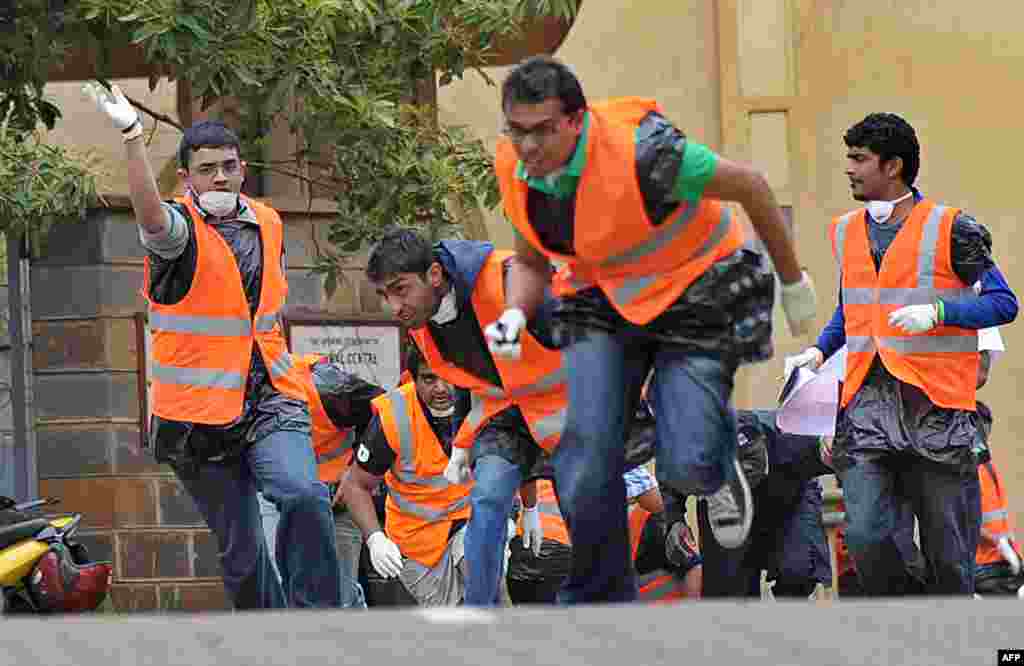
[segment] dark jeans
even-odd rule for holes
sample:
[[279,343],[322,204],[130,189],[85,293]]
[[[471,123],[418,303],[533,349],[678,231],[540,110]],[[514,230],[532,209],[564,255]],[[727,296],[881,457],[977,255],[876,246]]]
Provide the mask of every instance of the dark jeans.
[[767,477],[754,491],[754,519],[748,541],[736,549],[724,549],[711,537],[706,502],[698,502],[698,515],[703,563],[702,598],[741,597],[760,598],[760,579],[762,570],[767,570],[769,580],[774,580],[773,595],[777,597],[808,597],[817,583],[831,584],[830,556],[821,515],[823,498],[820,484],[815,480],[793,480],[777,475]]
[[[201,464],[194,478],[179,478],[217,539],[225,585],[236,609],[300,607],[338,607],[341,602],[341,586],[331,503],[326,486],[318,480],[315,460],[308,431],[275,431],[251,445],[239,459],[231,462]],[[257,493],[260,489],[266,499],[276,505],[280,514],[276,538],[276,562],[281,575],[280,582],[271,562],[263,531]]]
[[970,533],[976,526],[968,500],[968,474],[976,474],[976,469],[962,465],[938,463],[924,459],[912,452],[876,451],[859,450],[848,454],[849,465],[839,473],[843,488],[848,522],[846,540],[866,596],[901,596],[910,592],[910,583],[899,541],[904,522],[903,502],[908,501],[918,519],[921,547],[927,566],[923,583],[926,594],[945,595],[970,595],[973,589],[973,560],[977,537]]
[[642,327],[630,326],[613,333],[592,330],[564,351],[568,379],[569,407],[562,439],[552,458],[561,509],[573,544],[572,572],[559,596],[564,604],[635,601],[637,592],[628,539],[625,486],[622,476],[625,469],[624,443],[628,416],[632,417],[643,381],[651,368],[655,369],[650,389],[656,424],[656,466],[659,482],[684,494],[708,495],[719,489],[731,472],[736,446],[735,420],[729,402],[733,385],[734,364],[716,356],[691,354],[650,340]]

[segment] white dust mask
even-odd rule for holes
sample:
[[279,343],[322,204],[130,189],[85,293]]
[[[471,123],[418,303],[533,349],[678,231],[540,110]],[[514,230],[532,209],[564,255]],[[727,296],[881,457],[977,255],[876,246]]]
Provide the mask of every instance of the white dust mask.
[[231,214],[236,210],[238,203],[238,194],[234,192],[216,191],[208,191],[199,196],[198,202],[200,207],[207,213],[216,217],[221,218],[225,217]]
[[886,223],[891,216],[897,204],[909,198],[913,195],[913,191],[909,191],[904,195],[891,201],[879,201],[875,200],[868,202],[867,209],[873,220],[880,224]]
[[451,417],[454,413],[455,405],[453,404],[447,408],[442,410],[438,410],[428,406],[428,408],[432,415],[436,418]]
[[456,319],[458,315],[458,311],[455,294],[454,287],[445,294],[440,303],[437,311],[430,319],[437,324],[446,324]]

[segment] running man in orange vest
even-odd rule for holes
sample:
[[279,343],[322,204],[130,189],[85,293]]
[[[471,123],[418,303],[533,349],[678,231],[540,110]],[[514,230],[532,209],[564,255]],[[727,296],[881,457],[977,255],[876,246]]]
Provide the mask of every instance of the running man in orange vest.
[[976,592],[982,596],[1019,595],[1024,599],[1024,576],[1022,572],[1022,552],[1014,533],[1014,525],[1011,517],[1004,482],[991,459],[978,467],[981,492],[981,518],[980,539],[976,555],[977,562],[975,585]]
[[562,440],[554,458],[556,484],[574,547],[573,572],[562,596],[567,603],[631,601],[637,594],[630,560],[623,480],[623,442],[645,378],[652,366],[657,368],[651,391],[665,413],[658,414],[658,480],[684,494],[709,496],[715,538],[731,548],[743,543],[751,521],[751,494],[735,459],[735,425],[730,403],[734,373],[739,363],[771,357],[771,312],[775,284],[760,255],[745,249],[743,227],[725,201],[739,201],[762,239],[782,279],[782,305],[794,332],[805,331],[815,314],[815,298],[809,277],[801,271],[779,206],[761,173],[720,157],[670,124],[654,99],[622,98],[589,105],[575,75],[558,60],[540,55],[512,69],[502,87],[505,138],[498,145],[496,167],[505,213],[518,232],[505,312],[483,324],[494,348],[514,350],[525,322],[532,318],[551,279],[551,262],[561,266],[553,282],[561,303],[555,312],[568,375],[569,411]]
[[[172,202],[162,202],[147,154],[139,115],[116,86],[110,91],[95,83],[84,90],[119,131],[124,143],[124,167],[146,257],[143,293],[148,302],[151,334],[152,409],[151,440],[156,460],[170,464],[218,540],[225,586],[236,609],[340,606],[340,583],[328,487],[318,481],[310,434],[310,414],[301,372],[287,349],[280,316],[287,294],[282,221],[275,210],[239,193],[246,175],[236,134],[220,123],[205,121],[186,129],[180,143],[178,174],[185,184],[185,195]],[[259,489],[281,512],[277,541],[290,544],[277,561],[284,588],[272,568],[262,530],[257,493]]]
[[[1018,304],[991,256],[991,235],[982,225],[958,209],[929,200],[913,187],[920,165],[920,147],[914,129],[896,114],[874,113],[846,131],[847,169],[853,197],[867,206],[836,218],[830,228],[833,250],[841,272],[839,302],[833,318],[819,337],[816,346],[786,360],[786,374],[799,366],[816,367],[844,343],[849,347],[831,461],[842,483],[848,522],[846,542],[867,595],[897,594],[890,582],[903,580],[904,562],[894,538],[900,529],[898,514],[903,500],[910,500],[919,523],[922,548],[931,572],[926,591],[931,594],[971,594],[972,583],[970,562],[974,543],[968,479],[978,471],[974,445],[979,436],[976,390],[979,361],[977,329],[1009,323],[1016,317]],[[971,288],[980,279],[980,294]]]
[[[415,380],[377,398],[372,403],[375,415],[357,449],[356,461],[343,480],[340,493],[366,539],[372,565],[382,578],[398,578],[414,599],[422,606],[454,606],[463,601],[467,565],[464,546],[465,526],[470,514],[470,482],[452,484],[443,476],[451,455],[453,441],[465,409],[457,410],[457,391],[435,373],[415,349],[411,347],[406,366]],[[371,494],[383,477],[388,487],[385,528],[381,529]]]
[[[514,264],[512,252],[495,250],[490,243],[474,241],[442,241],[433,247],[422,235],[408,228],[385,232],[369,253],[366,275],[421,351],[433,371],[449,383],[470,390],[472,406],[456,436],[446,478],[460,484],[473,473],[472,516],[466,535],[468,570],[466,604],[485,606],[498,604],[509,517],[515,496],[545,453],[553,450],[560,439],[566,411],[565,373],[560,352],[551,349],[541,315],[522,333],[520,354],[514,359],[493,353],[487,346],[481,324],[496,319],[504,309],[506,274]],[[539,523],[535,505],[528,503],[531,547],[540,548]]]
[[[339,561],[342,591],[341,608],[366,608],[365,595],[358,581],[359,558],[363,541],[362,535],[340,497],[339,484],[353,457],[352,443],[361,439],[373,415],[371,400],[385,392],[382,388],[366,381],[348,371],[341,365],[320,354],[309,354],[294,359],[302,371],[311,417],[313,447],[317,462],[318,479],[327,485],[335,504],[334,511],[336,542]],[[275,506],[261,496],[260,501],[264,533],[271,553],[276,552],[276,533],[280,515]]]

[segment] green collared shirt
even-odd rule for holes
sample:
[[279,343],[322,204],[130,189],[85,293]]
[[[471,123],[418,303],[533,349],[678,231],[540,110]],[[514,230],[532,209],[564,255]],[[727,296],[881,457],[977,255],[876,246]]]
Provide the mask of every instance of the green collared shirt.
[[[695,202],[703,196],[704,189],[716,170],[718,159],[718,155],[702,144],[686,140],[685,148],[671,196],[671,200]],[[584,114],[583,126],[574,152],[568,163],[560,169],[544,177],[532,177],[528,175],[521,160],[517,163],[516,174],[519,179],[527,182],[529,187],[545,194],[561,199],[573,196],[586,163],[586,149],[590,118],[590,111]]]

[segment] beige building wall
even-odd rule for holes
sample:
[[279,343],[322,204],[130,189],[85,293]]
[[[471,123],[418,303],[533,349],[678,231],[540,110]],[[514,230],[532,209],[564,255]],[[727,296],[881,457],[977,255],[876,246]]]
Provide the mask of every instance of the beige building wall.
[[[642,4],[623,0],[586,1],[575,24],[556,55],[575,67],[589,98],[636,94],[655,97],[691,138],[702,141],[732,158],[751,162],[765,171],[782,204],[791,208],[799,255],[817,283],[820,315],[815,334],[799,340],[789,334],[780,308],[776,308],[776,356],[774,361],[741,370],[735,393],[737,406],[770,406],[776,395],[783,357],[811,343],[835,308],[837,284],[826,230],[831,217],[854,207],[844,174],[844,131],[872,110],[900,112],[917,129],[922,146],[922,168],[918,183],[926,195],[966,209],[992,230],[996,258],[1012,286],[1019,271],[1014,253],[1016,156],[1021,152],[1019,64],[1024,61],[1024,44],[1018,39],[1024,6],[1004,0],[968,12],[959,3],[825,0],[648,0]],[[1024,357],[1017,350],[1024,340],[1015,325],[1003,329],[1009,352],[999,360],[989,384],[980,394],[996,415],[992,449],[1008,483],[1013,510],[1024,511],[1024,456],[1017,453],[1016,436],[1024,431],[1024,414],[1018,409],[1017,378],[1024,378]],[[500,125],[499,91],[470,72],[464,80],[441,89],[439,98],[443,120],[469,125],[492,147]],[[500,247],[511,244],[511,227],[492,211],[487,218],[490,236]],[[491,68],[488,73],[499,85],[508,68]]]

